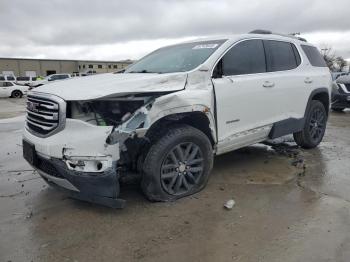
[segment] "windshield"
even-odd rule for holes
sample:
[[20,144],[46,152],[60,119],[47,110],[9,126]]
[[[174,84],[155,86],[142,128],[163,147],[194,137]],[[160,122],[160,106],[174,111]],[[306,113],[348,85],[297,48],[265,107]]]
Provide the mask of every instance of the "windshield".
[[125,73],[163,73],[184,72],[189,71],[195,68],[207,60],[212,53],[217,50],[220,45],[227,40],[214,40],[212,41],[206,41],[187,43],[170,46],[159,49],[151,53],[140,60],[125,70]]

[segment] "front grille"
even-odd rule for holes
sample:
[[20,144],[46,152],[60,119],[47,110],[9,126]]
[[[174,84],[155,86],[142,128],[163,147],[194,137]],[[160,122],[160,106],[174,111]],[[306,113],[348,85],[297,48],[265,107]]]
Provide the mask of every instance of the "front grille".
[[47,160],[41,157],[38,157],[37,162],[35,166],[38,169],[49,175],[59,178],[64,178],[58,171],[53,164],[52,164]]
[[26,123],[27,129],[36,135],[41,136],[48,136],[62,129],[64,125],[65,119],[65,102],[60,98],[49,95],[28,95],[27,100],[27,114]]

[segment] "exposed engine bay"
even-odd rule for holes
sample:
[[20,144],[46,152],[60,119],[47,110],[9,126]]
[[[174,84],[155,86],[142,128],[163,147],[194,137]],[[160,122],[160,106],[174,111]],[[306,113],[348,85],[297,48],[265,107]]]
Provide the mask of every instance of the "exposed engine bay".
[[118,98],[88,101],[72,101],[68,102],[67,107],[67,118],[78,119],[89,123],[94,125],[101,126],[117,126],[121,124],[130,119],[135,111],[145,105],[153,97],[143,97],[130,96]]

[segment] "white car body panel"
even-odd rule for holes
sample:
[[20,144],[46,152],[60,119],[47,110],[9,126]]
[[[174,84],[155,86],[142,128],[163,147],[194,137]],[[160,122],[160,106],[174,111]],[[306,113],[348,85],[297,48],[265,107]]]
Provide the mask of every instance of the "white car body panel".
[[96,126],[79,120],[71,119],[67,119],[65,127],[62,131],[55,134],[49,137],[43,138],[35,136],[25,128],[23,135],[24,139],[33,143],[38,154],[46,159],[51,157],[59,159],[65,158],[71,160],[100,160],[105,162],[106,164],[102,169],[106,169],[112,166],[113,161],[117,161],[119,158],[119,149],[118,145],[106,145],[106,138],[113,128],[110,126]]
[[74,101],[75,100],[89,100],[116,95],[120,96],[128,94],[148,92],[161,92],[174,91],[184,89],[187,75],[186,73],[167,74],[119,74],[107,73],[105,74],[99,74],[87,77],[77,78],[73,78],[68,80],[50,83],[50,85],[41,86],[35,89],[36,92],[54,94],[66,100]]
[[[14,85],[12,86],[8,86],[4,87],[0,86],[0,97],[10,97],[12,93],[14,90],[18,90],[22,92],[22,94],[27,94],[29,88],[28,86],[16,85],[15,83],[11,82]],[[4,82],[8,82],[10,81],[6,81]]]

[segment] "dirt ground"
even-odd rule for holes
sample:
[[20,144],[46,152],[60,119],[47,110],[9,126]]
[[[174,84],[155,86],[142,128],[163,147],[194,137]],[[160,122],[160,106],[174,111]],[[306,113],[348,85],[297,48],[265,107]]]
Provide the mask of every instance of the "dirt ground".
[[[24,119],[23,112],[24,100],[0,99],[0,162],[0,261],[181,261],[318,261],[350,261],[350,112],[331,114],[325,138],[317,149],[307,150],[295,149],[290,138],[273,141],[272,145],[255,145],[215,158],[214,168],[207,187],[196,195],[171,203],[152,203],[145,200],[137,185],[129,185],[122,188],[122,198],[127,200],[126,209],[115,210],[70,199],[64,194],[46,185],[21,157],[21,131]],[[234,199],[236,203],[231,210],[224,209],[223,204],[230,199]]]

